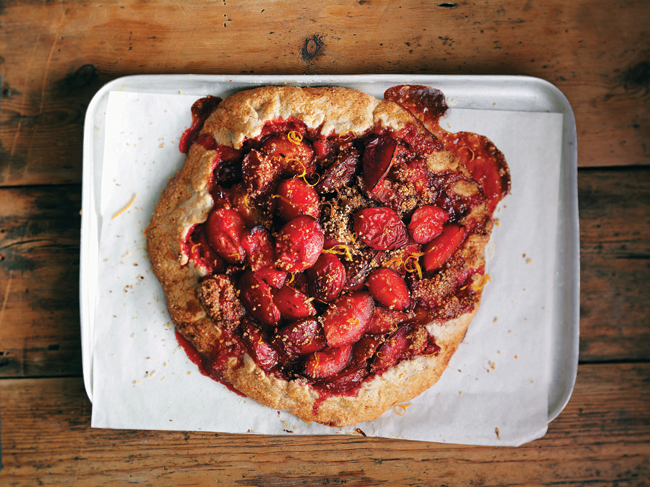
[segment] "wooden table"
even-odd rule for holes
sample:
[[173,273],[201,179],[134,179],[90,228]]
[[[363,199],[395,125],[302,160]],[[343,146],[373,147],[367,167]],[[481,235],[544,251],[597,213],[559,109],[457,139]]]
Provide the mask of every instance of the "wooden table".
[[[3,470],[0,474],[1,485],[122,484],[133,482],[161,485],[223,483],[243,485],[347,484],[472,485],[537,484],[646,485],[650,476],[650,297],[650,168],[650,1],[634,0],[431,2],[370,0],[303,2],[202,1],[102,2],[13,0],[0,3],[0,302],[0,403]],[[105,82],[124,75],[149,73],[258,74],[356,74],[360,73],[515,74],[538,76],[555,84],[566,94],[575,112],[578,132],[581,253],[581,331],[579,371],[573,397],[543,438],[519,448],[490,448],[354,437],[280,437],[182,432],[91,430],[91,406],[83,389],[79,329],[78,287],[83,119],[90,98]]]

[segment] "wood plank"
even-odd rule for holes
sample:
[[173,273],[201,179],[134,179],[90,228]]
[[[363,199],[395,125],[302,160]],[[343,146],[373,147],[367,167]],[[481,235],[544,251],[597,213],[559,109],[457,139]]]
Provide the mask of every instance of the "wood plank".
[[623,170],[585,170],[579,172],[579,195],[581,250],[581,332],[580,357],[582,361],[617,360],[648,360],[650,356],[650,297],[647,292],[647,286],[650,281],[650,168]]
[[307,482],[318,485],[338,482],[350,485],[375,485],[380,483],[414,485],[444,484],[450,486],[481,485],[549,485],[553,484],[642,485],[650,476],[650,364],[581,365],[574,394],[566,409],[550,426],[546,437],[518,448],[490,448],[371,438],[331,436],[269,436],[218,434],[199,432],[170,432],[90,429],[91,406],[85,395],[81,378],[0,380],[4,471],[0,475],[4,485],[60,485],[73,482],[85,485],[110,485],[138,482],[171,485],[205,484],[217,480],[222,484],[257,485],[303,485]]
[[77,375],[81,373],[81,355],[79,333],[79,251],[81,194],[79,185],[0,189],[0,291],[2,306],[0,313],[0,377],[26,377],[60,375]]
[[[73,185],[57,187],[0,188],[0,287],[3,306],[0,316],[0,377],[27,377],[77,375],[81,374],[78,301],[80,186]],[[580,358],[583,362],[650,360],[650,299],[646,291],[650,278],[650,168],[623,170],[580,170],[579,175],[581,242],[581,327]]]
[[0,13],[3,28],[0,32],[2,99],[0,110],[0,185],[46,184],[80,182],[84,112],[92,96],[105,82],[128,74],[306,74],[418,73],[441,74],[514,74],[540,77],[557,85],[567,96],[574,109],[578,125],[579,165],[586,166],[646,164],[650,163],[650,63],[647,56],[650,44],[647,32],[650,4],[646,1],[583,0],[572,2],[553,0],[546,2],[509,0],[485,3],[366,0],[345,4],[332,0],[321,1],[317,9],[298,0],[260,4],[251,0],[230,4],[181,3],[170,0],[152,3],[129,0],[99,4],[72,0],[38,3],[20,0],[3,3]]

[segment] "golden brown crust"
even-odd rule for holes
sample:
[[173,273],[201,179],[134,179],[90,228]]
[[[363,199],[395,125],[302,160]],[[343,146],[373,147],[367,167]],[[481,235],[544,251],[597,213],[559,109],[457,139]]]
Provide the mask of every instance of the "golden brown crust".
[[[374,419],[395,404],[412,399],[436,383],[457,348],[478,308],[479,292],[473,310],[447,322],[430,323],[426,326],[440,348],[438,356],[421,356],[405,361],[364,383],[354,396],[341,395],[330,397],[319,403],[318,392],[299,380],[287,381],[266,373],[246,354],[241,365],[231,360],[222,375],[239,391],[266,406],[287,411],[305,420],[336,426],[341,426]],[[202,269],[194,267],[182,250],[181,246],[192,226],[204,222],[214,203],[208,191],[214,153],[195,143],[191,148],[184,165],[165,190],[153,215],[148,236],[149,253],[154,272],[163,286],[170,315],[179,332],[194,345],[199,353],[209,356],[222,333],[210,315],[210,302],[205,307],[199,298]],[[265,121],[299,119],[310,128],[326,135],[351,131],[357,136],[367,133],[376,124],[396,130],[415,121],[410,114],[393,102],[379,100],[358,91],[334,87],[322,88],[263,87],[235,94],[223,101],[207,120],[202,131],[212,135],[218,144],[240,148],[245,139],[259,136]],[[466,171],[450,153],[443,151],[429,155],[428,166],[432,171],[453,170]],[[484,264],[483,254],[491,225],[484,235],[474,236],[464,255],[478,268]],[[476,185],[466,184],[457,190],[467,194],[479,191]],[[473,216],[487,217],[487,207],[482,205],[473,211]]]

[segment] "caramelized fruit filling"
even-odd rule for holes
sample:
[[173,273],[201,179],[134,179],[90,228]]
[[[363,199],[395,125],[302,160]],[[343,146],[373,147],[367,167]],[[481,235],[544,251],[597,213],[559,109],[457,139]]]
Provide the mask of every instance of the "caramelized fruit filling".
[[[436,355],[440,350],[425,325],[434,321],[454,318],[473,310],[485,270],[468,268],[462,254],[470,236],[484,234],[490,217],[475,218],[471,210],[486,202],[491,211],[510,188],[504,157],[483,137],[465,133],[448,135],[437,123],[446,108],[436,89],[412,87],[393,87],[385,95],[411,111],[430,132],[423,136],[415,123],[395,133],[378,126],[364,134],[321,134],[296,119],[267,122],[258,138],[246,140],[241,151],[218,145],[210,135],[198,134],[205,120],[221,100],[211,97],[197,101],[192,110],[193,123],[181,140],[181,150],[186,153],[194,143],[214,152],[211,192],[215,204],[206,221],[191,229],[181,249],[203,276],[198,295],[208,314],[223,331],[211,355],[200,364],[202,372],[220,381],[219,371],[230,357],[241,362],[245,350],[265,372],[287,380],[300,379],[318,391],[322,398],[332,394],[354,394],[362,383],[403,361],[421,355]],[[446,149],[458,156],[474,176],[474,180],[461,172],[431,170],[429,156]],[[178,340],[196,361],[198,356],[186,340]]]

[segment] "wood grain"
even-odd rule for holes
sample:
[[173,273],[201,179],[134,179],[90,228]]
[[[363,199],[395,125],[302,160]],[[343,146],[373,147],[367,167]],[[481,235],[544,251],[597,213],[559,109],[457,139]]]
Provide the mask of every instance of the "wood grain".
[[30,377],[79,374],[81,370],[81,357],[79,333],[79,251],[81,194],[79,185],[0,189],[0,298],[3,304],[0,313],[0,377]]
[[650,297],[647,291],[647,285],[650,281],[650,170],[646,168],[630,169],[624,170],[583,170],[579,172],[579,200],[581,247],[581,332],[580,355],[582,361],[615,360],[648,360],[650,356]]
[[[0,315],[0,377],[29,377],[75,375],[81,374],[78,295],[80,186],[76,185],[0,189],[0,287],[3,306]],[[645,283],[650,281],[650,168],[633,169],[581,170],[579,176],[581,243],[581,324],[580,359],[584,362],[650,360],[650,300]]]
[[518,448],[489,448],[370,438],[331,436],[269,436],[204,433],[107,430],[90,429],[91,406],[86,398],[81,379],[24,379],[0,381],[4,470],[0,475],[0,482],[7,486],[76,484],[81,485],[120,485],[131,482],[161,485],[204,485],[208,483],[249,486],[346,484],[356,486],[386,484],[463,486],[560,484],[619,485],[643,485],[650,475],[650,364],[581,365],[573,396],[566,409],[550,426],[545,437]]
[[580,166],[632,165],[650,163],[650,39],[647,21],[650,16],[650,3],[643,1],[582,0],[455,2],[364,0],[346,4],[333,0],[313,4],[295,1],[219,3],[163,1],[153,3],[131,0],[96,3],[73,0],[40,3],[16,0],[0,4],[0,74],[2,78],[0,117],[0,185],[51,184],[80,182],[84,112],[92,96],[107,81],[130,74],[352,74],[377,73],[472,74],[510,74],[536,76],[552,82],[566,94],[576,114],[578,132]]

